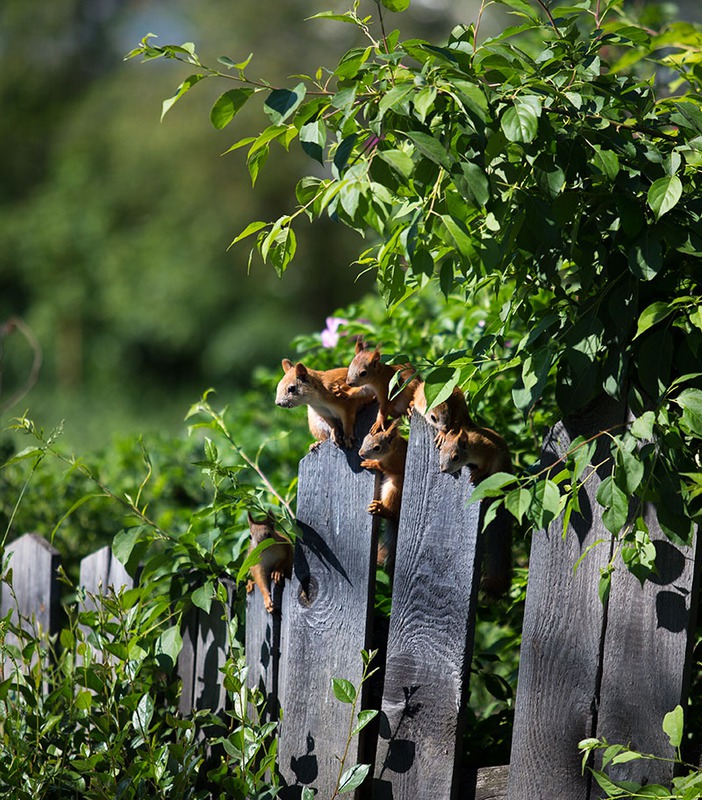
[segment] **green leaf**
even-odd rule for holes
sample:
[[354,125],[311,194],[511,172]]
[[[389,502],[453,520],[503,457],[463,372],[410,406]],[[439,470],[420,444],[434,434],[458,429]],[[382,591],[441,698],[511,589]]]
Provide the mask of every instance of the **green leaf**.
[[595,154],[592,160],[593,165],[612,183],[619,173],[619,160],[617,154],[609,150],[604,150],[598,145],[594,146]]
[[332,686],[334,695],[340,702],[350,704],[355,701],[357,693],[355,688],[351,682],[345,679],[336,678],[332,678]]
[[428,411],[436,405],[445,401],[450,395],[458,383],[460,376],[460,370],[445,366],[441,366],[431,370],[425,374],[424,390],[426,401],[426,410]]
[[390,11],[395,12],[402,12],[406,10],[410,5],[410,0],[382,0],[382,5]]
[[653,430],[656,417],[654,411],[646,411],[639,417],[635,419],[630,428],[632,434],[639,440],[651,440],[653,435]]
[[157,640],[155,646],[155,654],[157,657],[161,655],[166,656],[170,661],[169,669],[173,668],[177,663],[178,657],[183,645],[182,637],[178,626],[173,626],[160,635]]
[[306,154],[321,164],[324,164],[324,149],[326,144],[327,134],[326,127],[323,121],[320,119],[308,123],[302,126],[299,133],[299,138],[303,149]]
[[669,738],[671,746],[676,749],[680,747],[683,735],[684,715],[682,707],[678,705],[671,711],[666,714],[663,721],[662,728]]
[[529,95],[516,98],[513,105],[504,114],[501,121],[501,128],[509,141],[527,143],[533,141],[538,131],[538,119],[541,113],[541,101],[535,96]]
[[602,605],[606,606],[610,594],[612,571],[608,569],[606,569],[601,571],[601,572],[598,584],[598,596]]
[[674,306],[670,303],[661,301],[657,301],[648,306],[641,314],[638,319],[637,330],[635,337],[636,338],[671,314],[674,310]]
[[558,485],[548,478],[537,482],[534,487],[530,509],[530,516],[536,526],[540,528],[547,528],[560,512],[561,504],[561,497]]
[[647,231],[633,246],[629,252],[628,265],[631,272],[640,280],[649,281],[657,275],[663,265],[662,252],[662,247],[659,239],[654,233]]
[[408,154],[401,150],[397,149],[377,151],[377,156],[390,165],[393,170],[399,174],[402,178],[407,179],[411,176],[415,166],[413,160]]
[[464,180],[459,187],[467,200],[479,207],[484,207],[490,199],[490,186],[487,176],[480,166],[471,162],[462,162],[460,166]]
[[194,86],[206,77],[208,77],[202,74],[194,74],[185,79],[180,85],[174,95],[163,102],[162,106],[161,121],[162,121],[166,114],[178,100]]
[[517,482],[515,476],[511,474],[503,472],[498,472],[484,479],[473,490],[468,500],[468,505],[477,502],[487,497],[498,497],[504,494],[504,487],[508,485]]
[[682,184],[679,178],[675,175],[660,178],[653,183],[649,189],[647,196],[647,201],[657,220],[673,208],[678,202],[682,194]]
[[507,510],[520,522],[528,511],[532,501],[531,493],[526,488],[518,488],[513,490],[506,495],[504,503]]
[[234,238],[229,247],[237,243],[247,237],[261,230],[271,224],[271,223],[260,221],[255,221],[248,224],[244,230]]
[[683,409],[682,422],[687,431],[698,437],[702,437],[702,391],[698,389],[689,388],[682,391],[674,401]]
[[201,609],[206,613],[210,612],[212,601],[215,595],[215,588],[213,580],[208,580],[204,585],[193,591],[191,598],[193,605]]
[[223,129],[236,115],[253,93],[253,89],[247,88],[237,88],[223,93],[215,102],[212,107],[210,114],[210,120],[212,125],[217,129]]
[[274,125],[280,125],[296,110],[303,101],[306,94],[306,86],[301,81],[293,90],[285,89],[276,89],[271,92],[264,104],[264,110],[271,120]]
[[352,732],[352,736],[356,735],[364,728],[378,715],[379,711],[375,709],[362,710],[358,715],[358,722]]
[[452,160],[445,146],[435,138],[429,134],[418,131],[408,131],[405,135],[412,141],[416,148],[420,153],[431,161],[448,170],[451,168]]
[[132,723],[137,730],[144,735],[146,735],[154,712],[154,702],[150,695],[146,693],[140,699],[136,709],[133,713],[132,718]]
[[628,512],[628,499],[626,495],[619,487],[612,476],[608,476],[602,482],[598,488],[596,495],[597,502],[606,509],[602,515],[602,522],[610,533],[617,534],[623,528],[626,523]]
[[340,779],[338,791],[339,794],[350,792],[354,790],[362,784],[369,772],[370,768],[370,764],[358,764],[346,770],[345,770]]
[[138,526],[118,532],[115,536],[112,545],[112,553],[117,560],[125,566],[127,565],[133,550],[140,538],[143,531],[142,527]]

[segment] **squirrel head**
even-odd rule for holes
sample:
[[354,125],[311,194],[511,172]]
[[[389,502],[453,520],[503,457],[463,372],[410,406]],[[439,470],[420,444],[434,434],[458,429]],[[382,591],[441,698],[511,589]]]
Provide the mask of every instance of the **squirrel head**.
[[367,348],[363,341],[359,339],[356,344],[355,355],[348,368],[347,380],[348,386],[362,386],[370,382],[380,361],[380,351],[378,346],[372,351]]
[[294,364],[288,359],[282,359],[282,367],[285,374],[278,384],[276,392],[276,404],[281,407],[291,408],[305,403],[304,394],[305,387],[309,382],[309,373],[305,365],[300,362]]
[[468,433],[464,428],[457,431],[448,431],[439,451],[439,464],[441,472],[448,473],[455,473],[468,463],[469,455],[468,447],[469,443]]
[[273,537],[275,529],[275,517],[268,511],[265,517],[262,521],[257,521],[253,516],[249,509],[247,516],[250,532],[250,539],[255,546],[265,539]]
[[378,458],[390,452],[395,442],[401,436],[398,432],[398,427],[401,420],[398,416],[385,431],[379,431],[373,434],[370,433],[365,436],[358,454],[363,458]]

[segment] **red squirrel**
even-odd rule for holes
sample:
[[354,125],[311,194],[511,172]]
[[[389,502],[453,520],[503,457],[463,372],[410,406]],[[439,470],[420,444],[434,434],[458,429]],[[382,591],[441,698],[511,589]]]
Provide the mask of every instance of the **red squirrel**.
[[[360,338],[356,344],[355,355],[348,368],[347,383],[349,387],[368,387],[377,399],[379,407],[377,418],[371,429],[371,433],[375,433],[386,428],[388,417],[400,417],[411,411],[415,392],[421,381],[411,365],[393,366],[381,362],[379,348],[368,350]],[[397,373],[398,381],[397,387],[390,388],[390,382]]]
[[407,441],[398,433],[398,426],[401,421],[399,417],[385,431],[371,432],[364,439],[358,454],[362,457],[361,467],[381,472],[382,477],[380,499],[372,501],[368,507],[368,513],[392,519],[399,517],[407,449]]
[[[471,481],[475,485],[487,476],[500,472],[512,472],[511,457],[505,440],[494,430],[473,425],[448,432],[444,438],[439,451],[439,463],[442,472],[453,473],[465,466],[469,466]],[[499,514],[505,509],[499,509],[497,518],[485,530],[485,550],[482,587],[488,597],[495,599],[508,592],[511,584],[512,572],[512,523],[510,514]]]
[[269,513],[263,522],[256,522],[249,511],[248,518],[250,533],[250,543],[248,551],[250,553],[266,539],[272,539],[276,542],[262,551],[259,562],[251,566],[250,571],[252,579],[247,582],[247,593],[253,591],[254,585],[258,586],[263,597],[265,609],[270,613],[274,612],[274,607],[269,588],[271,579],[278,584],[291,576],[293,556],[293,549],[291,541],[283,534],[276,530],[273,516]]
[[317,441],[309,449],[314,449],[323,441],[330,438],[336,446],[349,448],[353,446],[354,425],[358,409],[372,401],[372,394],[367,390],[350,388],[347,383],[347,368],[339,368],[323,371],[310,369],[300,362],[296,364],[287,359],[283,359],[282,366],[285,374],[278,384],[276,392],[276,404],[281,407],[291,408],[303,405],[308,405],[308,422],[310,431]]
[[417,389],[414,399],[414,407],[437,432],[435,438],[436,447],[441,447],[449,431],[456,431],[462,428],[475,428],[463,392],[459,387],[455,387],[449,397],[441,403],[437,404],[427,411],[427,402],[424,389],[423,381]]

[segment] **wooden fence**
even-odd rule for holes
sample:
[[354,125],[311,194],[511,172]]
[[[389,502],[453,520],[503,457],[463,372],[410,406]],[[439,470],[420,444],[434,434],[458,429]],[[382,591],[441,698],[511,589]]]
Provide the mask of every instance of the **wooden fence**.
[[[287,785],[280,797],[299,798],[304,785],[314,785],[320,798],[331,798],[346,742],[349,708],[333,698],[331,677],[343,677],[358,685],[362,669],[360,650],[381,647],[382,682],[371,685],[363,702],[380,708],[379,722],[353,741],[348,763],[374,763],[372,775],[356,794],[359,798],[430,800],[590,800],[600,795],[587,773],[582,774],[577,742],[592,735],[666,757],[675,755],[660,727],[664,715],[679,703],[685,705],[697,601],[698,547],[674,548],[660,531],[652,508],[647,519],[657,550],[657,574],[642,584],[621,566],[614,576],[608,603],[603,607],[596,592],[601,569],[609,563],[613,551],[605,544],[593,548],[574,573],[573,565],[598,539],[609,540],[595,496],[606,471],[601,466],[580,494],[580,516],[573,515],[565,538],[560,520],[533,536],[510,764],[470,772],[461,764],[481,558],[479,506],[466,504],[472,489],[466,469],[457,475],[441,474],[431,432],[416,414],[412,420],[397,546],[389,630],[374,630],[373,608],[377,522],[365,509],[378,491],[376,476],[360,467],[359,456],[325,443],[301,460],[297,512],[302,535],[296,547],[292,580],[272,591],[277,611],[267,614],[259,591],[249,595],[246,634],[249,684],[264,688],[272,717],[284,711],[279,733],[279,769]],[[181,710],[222,707],[224,701],[219,670],[226,653],[226,625],[217,614],[199,614],[187,622],[179,667],[183,683]],[[24,612],[47,614],[44,629],[49,630],[56,603],[46,580],[19,564],[55,571],[56,552],[30,534],[11,545],[17,601]],[[611,402],[553,428],[544,442],[542,465],[554,464],[577,436],[594,434],[626,419],[626,410]],[[85,560],[80,579],[89,590],[130,581],[106,549]],[[618,765],[614,778],[666,783],[672,779],[673,765],[658,761],[634,761]],[[356,438],[360,440],[370,422],[368,415],[359,421]],[[593,456],[593,465],[605,462],[604,443]],[[14,601],[3,586],[3,613]]]

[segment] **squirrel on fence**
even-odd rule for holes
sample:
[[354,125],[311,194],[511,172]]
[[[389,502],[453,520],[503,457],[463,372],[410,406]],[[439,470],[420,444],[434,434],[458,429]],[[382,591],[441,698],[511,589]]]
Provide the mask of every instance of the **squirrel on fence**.
[[366,469],[379,471],[382,475],[380,499],[372,501],[368,507],[368,513],[392,519],[399,517],[407,449],[407,442],[397,429],[402,418],[396,418],[388,429],[370,433],[364,438],[359,454],[362,458],[360,466]]
[[[385,429],[389,417],[400,417],[411,411],[415,392],[421,381],[411,365],[388,365],[380,361],[380,351],[378,346],[373,350],[368,349],[360,338],[356,342],[355,355],[348,368],[347,383],[349,387],[355,388],[368,387],[377,399],[379,407],[377,418],[371,429],[371,434]],[[390,389],[390,383],[397,373],[399,382],[396,388]],[[346,391],[341,389],[338,394],[343,395]],[[391,399],[391,393],[395,393]]]
[[262,522],[257,522],[248,511],[248,521],[250,532],[250,541],[248,552],[249,554],[266,539],[272,539],[276,542],[262,551],[259,562],[249,567],[252,579],[248,581],[246,587],[247,593],[253,591],[254,585],[258,586],[263,597],[265,609],[271,614],[275,608],[269,590],[271,578],[277,584],[283,582],[285,578],[290,578],[292,570],[293,554],[292,544],[288,537],[276,530],[274,517],[269,513]]
[[361,467],[381,473],[380,498],[372,500],[367,509],[369,513],[386,519],[387,523],[381,530],[379,538],[376,562],[378,566],[384,566],[389,573],[393,573],[397,534],[397,525],[400,511],[408,442],[397,431],[402,418],[397,418],[386,430],[368,434],[364,439],[358,454],[362,457]]
[[308,405],[308,422],[310,431],[316,440],[310,447],[312,451],[323,441],[330,438],[336,446],[349,448],[353,446],[354,425],[358,410],[372,401],[373,397],[369,390],[361,387],[353,388],[347,384],[347,368],[339,368],[322,371],[308,368],[301,362],[294,364],[288,359],[282,359],[282,367],[285,374],[278,384],[276,392],[276,404],[281,407],[291,408],[303,405]]
[[[469,466],[471,482],[475,485],[485,478],[498,472],[512,472],[511,457],[506,443],[502,436],[492,429],[473,425],[449,431],[445,436],[439,452],[439,460],[440,470],[445,473],[455,473],[464,466]],[[505,514],[489,527],[486,532],[482,587],[487,596],[494,599],[506,593],[510,589],[512,574],[512,524],[510,515]]]
[[463,428],[470,429],[475,427],[466,402],[464,392],[456,386],[450,396],[441,403],[437,404],[427,411],[427,403],[423,381],[417,388],[414,398],[414,407],[426,420],[430,426],[436,430],[435,443],[438,449],[442,445],[449,431],[457,431]]

